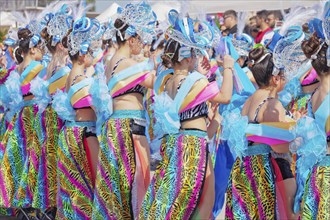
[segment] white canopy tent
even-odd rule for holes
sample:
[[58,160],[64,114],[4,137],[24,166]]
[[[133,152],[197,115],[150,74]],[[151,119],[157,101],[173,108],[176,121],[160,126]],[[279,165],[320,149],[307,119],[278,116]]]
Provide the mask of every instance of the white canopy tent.
[[[184,0],[179,1],[171,0],[165,1],[149,0],[148,3],[151,4],[160,21],[166,19],[168,11],[173,8],[178,10],[182,7],[186,11],[192,16],[196,16],[200,14],[225,12],[224,11],[231,9],[238,11],[256,11],[264,9],[269,10],[277,10],[286,9],[297,5],[302,6],[311,6],[319,2],[318,0],[303,0],[299,1],[295,0],[218,0],[200,1],[190,0],[192,1]],[[107,11],[114,8],[114,3],[118,8],[118,3],[120,6],[124,6],[128,3],[133,2],[139,2],[137,1],[126,1],[110,1],[106,2],[109,8],[104,11],[100,11],[101,14],[98,16],[112,16]],[[106,8],[104,0],[102,1],[102,8]],[[96,0],[96,5],[100,0]]]

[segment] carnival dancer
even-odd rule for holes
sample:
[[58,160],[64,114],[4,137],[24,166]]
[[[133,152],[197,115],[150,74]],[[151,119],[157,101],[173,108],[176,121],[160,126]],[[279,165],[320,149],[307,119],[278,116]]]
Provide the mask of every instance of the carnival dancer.
[[[165,34],[168,38],[162,58],[164,66],[172,68],[160,73],[155,84],[155,109],[156,123],[154,128],[157,135],[163,134],[161,150],[162,160],[156,171],[146,194],[139,217],[143,219],[154,219],[158,218],[165,219],[188,219],[194,217],[201,219],[209,218],[211,213],[214,200],[214,177],[212,165],[207,146],[207,131],[206,120],[208,109],[205,101],[209,100],[219,103],[226,103],[230,101],[233,84],[232,80],[233,58],[225,56],[224,82],[221,93],[216,82],[210,83],[204,75],[194,70],[197,66],[197,51],[206,49],[213,39],[213,30],[207,23],[199,23],[199,32],[194,32],[194,23],[191,18],[185,17],[181,19],[177,11],[171,10],[169,14],[170,27]],[[202,67],[209,66],[208,60],[204,60]]]
[[[11,72],[16,69],[16,64],[13,55],[13,50],[16,46],[17,40],[17,30],[11,29],[9,29],[8,33],[1,49],[0,60],[0,116],[0,141],[2,140],[3,136],[7,129],[9,123],[6,119],[5,113],[8,110],[6,106],[4,106],[5,100],[7,95],[5,89],[6,91],[5,86],[4,84]],[[1,151],[0,156],[0,161],[3,154]]]
[[44,216],[54,219],[56,214],[57,177],[56,167],[57,159],[56,153],[58,146],[58,139],[60,131],[63,125],[63,121],[59,117],[51,105],[52,97],[58,89],[64,91],[67,78],[71,69],[67,66],[69,57],[67,49],[62,45],[62,39],[66,36],[68,31],[72,24],[70,21],[70,14],[69,5],[59,3],[53,6],[54,13],[48,13],[44,18],[44,22],[48,25],[41,31],[41,36],[46,42],[47,49],[52,56],[52,58],[47,67],[47,75],[45,80],[39,77],[35,78],[31,83],[31,92],[35,95],[34,99],[38,106],[38,120],[42,129],[41,145],[41,150],[38,156],[38,173],[36,187],[32,207],[40,209]]
[[[32,32],[27,28],[23,28],[18,31],[18,36],[19,42],[14,54],[17,63],[19,64],[15,71],[8,78],[5,84],[7,92],[10,95],[9,102],[5,104],[8,106],[10,111],[6,114],[8,119],[12,118],[12,126],[9,126],[4,137],[1,142],[1,148],[5,150],[1,161],[0,176],[1,174],[0,183],[1,187],[0,206],[5,207],[22,207],[26,208],[31,207],[36,181],[38,168],[35,163],[37,159],[34,154],[40,147],[37,132],[40,129],[35,119],[38,109],[33,99],[34,97],[30,90],[31,84],[31,80],[38,76],[42,77],[46,74],[46,70],[41,63],[37,61],[42,59],[44,51],[44,44],[41,40],[38,29],[34,29],[31,21],[29,28],[36,31]],[[25,212],[21,208],[22,214]]]
[[120,219],[132,219],[137,217],[143,198],[150,181],[150,170],[149,166],[150,160],[149,146],[145,134],[146,121],[143,106],[143,98],[146,88],[152,88],[155,76],[153,68],[148,65],[148,61],[144,61],[139,63],[132,59],[132,55],[138,55],[142,50],[144,40],[150,43],[154,35],[154,29],[156,21],[156,16],[149,5],[144,2],[141,3],[129,4],[118,10],[119,14],[118,18],[115,20],[113,32],[119,47],[107,66],[106,75],[108,79],[108,90],[113,100],[113,113],[110,117],[106,119],[103,125],[99,139],[100,143],[99,164],[97,174],[93,218],[100,219],[109,219],[113,218]]
[[[93,53],[92,42],[100,39],[103,33],[103,31],[98,21],[94,19],[90,19],[82,15],[85,8],[80,4],[71,33],[63,41],[63,45],[68,47],[69,55],[72,62],[72,68],[66,83],[66,92],[58,91],[53,97],[52,105],[60,117],[65,123],[59,135],[59,145],[57,151],[57,185],[58,189],[57,196],[57,218],[62,219],[90,219],[92,216],[95,179],[95,175],[99,145],[96,135],[96,121],[98,112],[102,109],[102,106],[96,106],[96,99],[100,105],[99,96],[93,94],[93,88],[98,87],[91,75],[87,75],[86,69],[92,65]],[[106,99],[103,103],[106,104]]]
[[321,34],[317,33],[309,39],[302,43],[302,48],[307,58],[311,59],[313,68],[315,69],[320,79],[320,85],[313,94],[309,103],[308,114],[315,120],[308,118],[303,118],[298,122],[296,134],[301,139],[293,145],[291,150],[298,155],[297,166],[297,175],[298,189],[295,200],[295,212],[299,211],[301,205],[301,219],[326,219],[330,218],[330,199],[328,191],[330,190],[330,174],[329,170],[330,164],[330,147],[329,143],[330,125],[329,121],[330,109],[330,94],[329,96],[330,80],[329,74],[330,70],[329,53],[329,10],[329,2],[327,2],[323,14],[322,25],[324,32]]

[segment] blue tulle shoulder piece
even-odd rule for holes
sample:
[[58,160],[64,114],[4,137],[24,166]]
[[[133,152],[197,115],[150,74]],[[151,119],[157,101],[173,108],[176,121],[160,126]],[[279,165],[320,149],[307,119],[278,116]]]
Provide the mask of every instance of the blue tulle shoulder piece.
[[152,108],[154,111],[155,118],[157,119],[154,126],[154,133],[156,137],[161,137],[165,134],[174,134],[179,132],[180,124],[180,120],[178,112],[177,113],[174,107],[173,108],[173,104],[174,100],[165,92],[163,92],[159,95],[155,94],[155,102],[153,107]]
[[221,139],[229,141],[228,142],[231,152],[241,158],[245,155],[245,152],[248,146],[248,144],[245,131],[248,124],[248,117],[246,116],[241,116],[240,109],[236,108],[226,115],[223,119],[221,123],[222,127],[222,133],[220,137]]
[[52,106],[62,120],[71,121],[75,121],[75,112],[71,104],[67,93],[62,91],[58,89],[56,93],[53,96]]
[[161,146],[162,142],[162,139],[160,138],[155,138],[150,142],[149,146],[150,144],[151,156],[149,156],[153,159],[157,160],[161,160],[162,158],[161,154],[160,153]]
[[5,110],[7,110],[9,102],[10,102],[10,98],[9,98],[7,89],[5,85],[6,84],[2,84],[1,86],[0,84],[0,106],[5,108]]
[[293,131],[296,137],[294,141],[290,145],[290,151],[297,154],[296,170],[297,174],[297,191],[294,203],[294,212],[297,213],[300,209],[300,205],[304,191],[304,187],[309,174],[312,170],[313,166],[319,162],[326,155],[327,151],[327,145],[325,132],[319,127],[313,118],[307,117],[302,117],[297,123]]
[[11,121],[12,117],[18,112],[20,111],[24,104],[23,96],[21,91],[20,82],[20,76],[18,72],[17,71],[13,71],[7,79],[5,83],[8,99],[6,99],[8,102],[8,106],[5,108],[9,109],[9,110],[6,115],[6,119],[7,121]]
[[297,78],[292,79],[289,83],[286,84],[284,88],[279,94],[279,99],[283,105],[283,106],[287,106],[292,100],[293,99],[297,98],[301,93],[302,95],[302,89],[301,84],[299,78],[295,77]]
[[36,102],[38,106],[38,109],[39,113],[42,113],[51,101],[51,97],[48,91],[49,82],[46,80],[41,79],[40,77],[37,77],[31,81],[31,85],[30,92],[34,95],[34,99]]
[[95,68],[95,76],[103,75],[102,76],[102,77],[104,76],[105,68],[105,66],[103,62],[100,62],[96,63],[96,64],[94,68]]
[[113,107],[112,98],[108,90],[108,89],[105,76],[101,74],[98,74],[93,81],[89,91],[92,97],[92,103],[95,108],[96,113],[97,117],[97,122],[96,126],[97,130],[97,135],[99,135],[101,131],[101,127],[104,121],[108,119],[111,115],[113,111]]

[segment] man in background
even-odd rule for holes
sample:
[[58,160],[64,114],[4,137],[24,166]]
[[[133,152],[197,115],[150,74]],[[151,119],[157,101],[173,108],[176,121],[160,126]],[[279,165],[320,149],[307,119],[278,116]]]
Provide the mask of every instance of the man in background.
[[268,15],[268,14],[267,10],[257,11],[256,18],[257,28],[259,28],[259,32],[256,37],[255,39],[255,43],[259,43],[264,45],[267,44],[268,41],[272,39],[274,33],[269,25],[267,21]]
[[274,29],[275,28],[279,27],[279,22],[282,21],[283,17],[280,11],[269,11],[268,14],[267,18],[267,22],[270,28]]
[[223,17],[224,21],[224,25],[226,28],[226,32],[230,34],[235,34],[237,31],[237,12],[233,10],[228,10],[224,12]]

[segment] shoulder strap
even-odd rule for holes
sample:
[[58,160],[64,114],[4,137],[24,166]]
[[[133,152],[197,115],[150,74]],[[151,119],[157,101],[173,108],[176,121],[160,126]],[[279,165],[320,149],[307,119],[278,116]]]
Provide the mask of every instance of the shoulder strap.
[[126,58],[122,58],[118,60],[115,65],[111,73],[111,75],[112,77],[116,69],[119,65],[120,62]]
[[273,99],[273,97],[269,97],[267,98],[260,103],[257,108],[255,114],[253,121],[253,122],[258,123],[257,119],[260,109],[268,100]]

